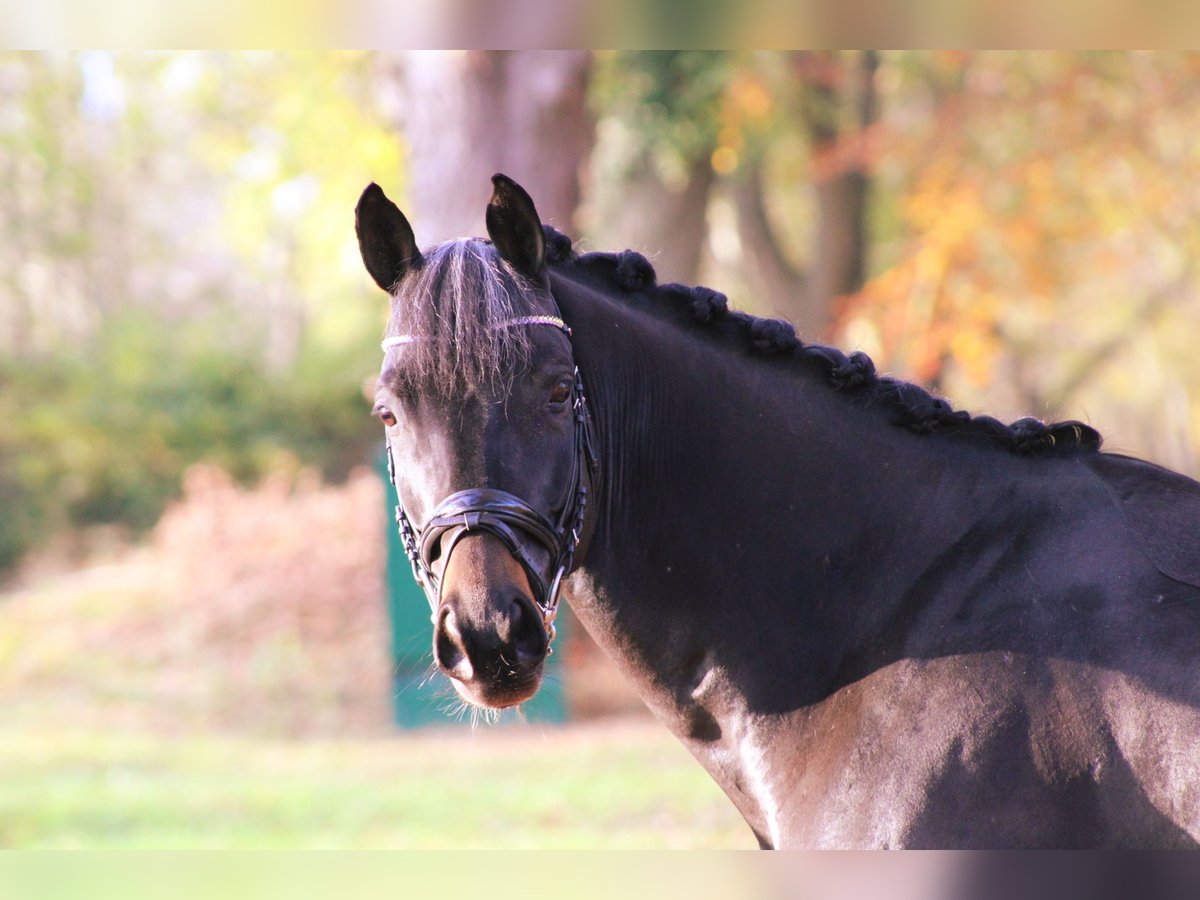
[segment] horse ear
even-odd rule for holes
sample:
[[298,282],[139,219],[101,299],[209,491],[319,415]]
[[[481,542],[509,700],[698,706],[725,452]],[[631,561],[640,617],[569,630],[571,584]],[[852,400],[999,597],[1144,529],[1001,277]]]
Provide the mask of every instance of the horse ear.
[[503,174],[495,174],[492,179],[494,190],[486,211],[486,223],[488,234],[502,257],[521,273],[532,280],[538,280],[542,277],[545,261],[545,238],[540,218],[530,197],[522,187]]
[[411,226],[403,214],[376,183],[371,183],[362,193],[355,210],[355,226],[361,253],[366,269],[379,286],[390,293],[409,270],[420,265],[422,260]]

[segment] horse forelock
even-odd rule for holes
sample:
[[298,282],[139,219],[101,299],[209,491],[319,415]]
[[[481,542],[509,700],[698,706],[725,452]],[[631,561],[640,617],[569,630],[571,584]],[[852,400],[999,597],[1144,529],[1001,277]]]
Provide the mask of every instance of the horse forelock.
[[546,225],[547,257],[552,264],[575,266],[610,284],[616,294],[644,294],[672,308],[685,319],[710,329],[720,329],[749,354],[777,358],[782,362],[815,368],[830,388],[851,395],[860,406],[888,409],[892,423],[921,434],[942,433],[979,438],[1014,453],[1030,455],[1097,451],[1103,439],[1093,427],[1077,421],[1047,423],[1029,416],[1008,424],[986,415],[975,416],[953,408],[949,402],[912,383],[879,374],[870,356],[858,350],[848,355],[834,347],[803,342],[788,321],[763,318],[730,309],[725,295],[708,287],[676,284],[657,285],[654,267],[642,254],[635,252],[575,254],[567,237]]
[[497,386],[527,364],[530,354],[529,329],[502,326],[511,319],[534,310],[533,287],[501,257],[489,242],[466,238],[445,242],[424,253],[422,265],[408,273],[393,292],[387,337],[407,336],[413,339],[397,350],[394,370],[397,381],[446,395],[474,393]]

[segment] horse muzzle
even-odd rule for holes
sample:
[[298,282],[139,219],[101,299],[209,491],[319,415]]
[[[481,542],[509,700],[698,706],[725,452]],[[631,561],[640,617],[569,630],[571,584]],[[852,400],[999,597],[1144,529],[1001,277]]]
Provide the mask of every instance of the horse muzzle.
[[504,543],[483,529],[469,538],[460,537],[446,560],[440,580],[440,602],[434,614],[434,656],[439,669],[450,678],[459,694],[473,704],[498,709],[515,705],[529,699],[539,688],[550,642],[523,566],[517,561]]

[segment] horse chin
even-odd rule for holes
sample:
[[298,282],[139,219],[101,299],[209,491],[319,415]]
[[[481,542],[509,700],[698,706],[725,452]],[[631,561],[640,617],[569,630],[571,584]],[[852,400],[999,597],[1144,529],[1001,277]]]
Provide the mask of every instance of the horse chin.
[[482,683],[466,682],[451,679],[453,686],[461,698],[471,705],[490,710],[501,710],[517,706],[533,697],[541,686],[542,670],[540,664],[536,670],[516,677]]

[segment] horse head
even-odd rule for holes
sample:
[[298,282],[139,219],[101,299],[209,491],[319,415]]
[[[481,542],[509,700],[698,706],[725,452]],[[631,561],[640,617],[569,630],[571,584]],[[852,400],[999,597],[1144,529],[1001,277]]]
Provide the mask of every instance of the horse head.
[[516,182],[497,174],[486,217],[490,241],[462,238],[420,252],[407,219],[376,184],[366,188],[356,208],[356,229],[364,262],[374,281],[391,295],[391,312],[374,409],[386,428],[390,469],[400,500],[396,518],[416,577],[431,603],[435,662],[465,701],[498,709],[519,704],[537,692],[551,645],[560,581],[571,569],[586,506],[590,458],[584,397],[566,326],[550,291],[542,226],[532,200]]

